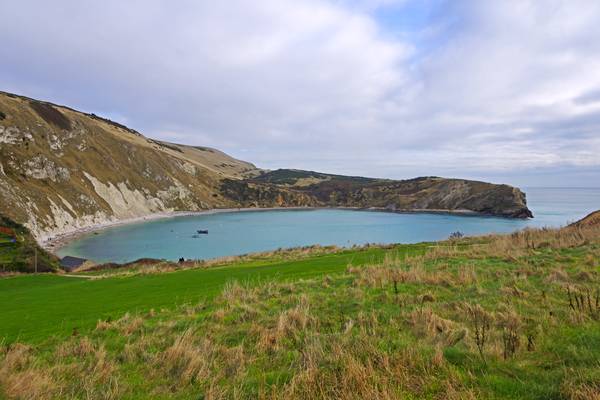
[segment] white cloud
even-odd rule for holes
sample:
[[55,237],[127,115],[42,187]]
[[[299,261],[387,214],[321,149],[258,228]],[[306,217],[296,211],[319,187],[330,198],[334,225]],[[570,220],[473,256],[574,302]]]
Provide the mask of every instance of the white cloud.
[[22,0],[3,5],[4,22],[0,27],[4,57],[0,66],[0,84],[7,90],[61,102],[95,112],[122,116],[128,123],[149,135],[177,141],[216,146],[266,167],[296,167],[344,173],[396,177],[416,175],[508,176],[543,168],[600,168],[600,94],[600,25],[600,4],[592,0],[554,1],[469,1],[439,2],[435,18],[421,30],[428,36],[427,47],[407,41],[416,35],[388,35],[371,11],[393,5],[396,11],[409,0],[281,0],[209,2],[205,1],[107,1],[99,3],[62,0],[53,3]]

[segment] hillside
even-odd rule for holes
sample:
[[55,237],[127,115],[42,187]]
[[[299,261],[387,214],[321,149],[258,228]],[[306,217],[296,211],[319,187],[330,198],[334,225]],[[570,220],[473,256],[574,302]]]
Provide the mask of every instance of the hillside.
[[252,258],[231,258],[220,263],[182,266],[167,264],[81,275],[81,279],[56,275],[26,275],[0,280],[0,344],[0,398],[36,400],[73,398],[102,399],[551,399],[594,400],[600,392],[600,230],[596,227],[526,230],[503,236],[490,236],[435,243],[347,249],[307,248],[275,252]]
[[578,221],[571,225],[582,228],[591,227],[600,227],[600,210],[591,213],[585,217]]
[[40,241],[84,227],[171,211],[196,211],[214,208],[312,206],[372,207],[393,210],[469,211],[492,215],[523,218],[532,216],[526,205],[525,195],[518,188],[472,181],[429,177],[400,181],[352,177],[291,170],[264,171],[247,162],[235,159],[215,149],[168,143],[150,139],[118,123],[90,114],[81,113],[70,108],[7,93],[0,92],[0,213],[28,227],[34,237]]
[[135,131],[96,116],[84,114],[67,108],[8,94],[0,94],[0,109],[5,117],[0,122],[0,212],[28,226],[36,237],[40,239],[84,226],[171,210],[197,210],[235,205],[219,193],[220,180],[224,178],[239,178],[255,174],[259,171],[251,164],[234,159],[214,149],[171,144],[148,139]]

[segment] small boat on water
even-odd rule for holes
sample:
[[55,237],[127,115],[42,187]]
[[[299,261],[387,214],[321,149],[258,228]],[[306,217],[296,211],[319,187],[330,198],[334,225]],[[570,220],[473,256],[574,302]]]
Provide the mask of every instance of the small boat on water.
[[197,233],[200,234],[208,234],[208,230],[197,230]]

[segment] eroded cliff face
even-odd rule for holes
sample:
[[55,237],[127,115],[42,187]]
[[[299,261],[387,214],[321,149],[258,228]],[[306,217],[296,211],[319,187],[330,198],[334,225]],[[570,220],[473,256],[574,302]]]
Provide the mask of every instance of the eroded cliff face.
[[68,108],[0,92],[0,213],[28,227],[36,238],[41,241],[82,228],[169,211],[196,211],[214,208],[323,206],[372,207],[394,210],[468,210],[486,214],[513,217],[530,217],[524,194],[517,189],[509,186],[470,181],[429,177],[403,181],[350,177],[295,170],[262,171],[249,163],[235,159],[215,149],[167,143],[149,139],[127,127],[91,114],[84,114]]
[[0,213],[25,224],[39,241],[80,228],[158,213],[177,210],[196,211],[210,208],[236,206],[234,202],[219,193],[220,181],[224,178],[239,178],[258,174],[259,170],[251,164],[236,160],[214,149],[169,144],[150,140],[134,131],[98,117],[84,114],[65,108],[13,95],[0,94],[0,109],[6,118],[0,120]]

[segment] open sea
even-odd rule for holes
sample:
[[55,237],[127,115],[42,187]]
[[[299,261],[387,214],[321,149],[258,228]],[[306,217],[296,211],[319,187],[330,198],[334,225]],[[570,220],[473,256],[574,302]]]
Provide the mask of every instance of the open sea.
[[[328,209],[278,211],[250,211],[176,217],[113,227],[83,236],[61,248],[58,252],[59,256],[71,255],[90,259],[99,262],[129,262],[143,257],[173,260],[183,257],[187,259],[205,259],[316,244],[346,246],[369,243],[412,243],[445,239],[453,232],[460,231],[467,235],[510,232],[527,227],[559,227],[575,221],[600,208],[600,188],[523,188],[527,195],[528,206],[534,213],[534,219],[523,220],[489,217],[417,213],[400,214],[396,213]],[[209,230],[208,235],[195,235],[197,230]]]

